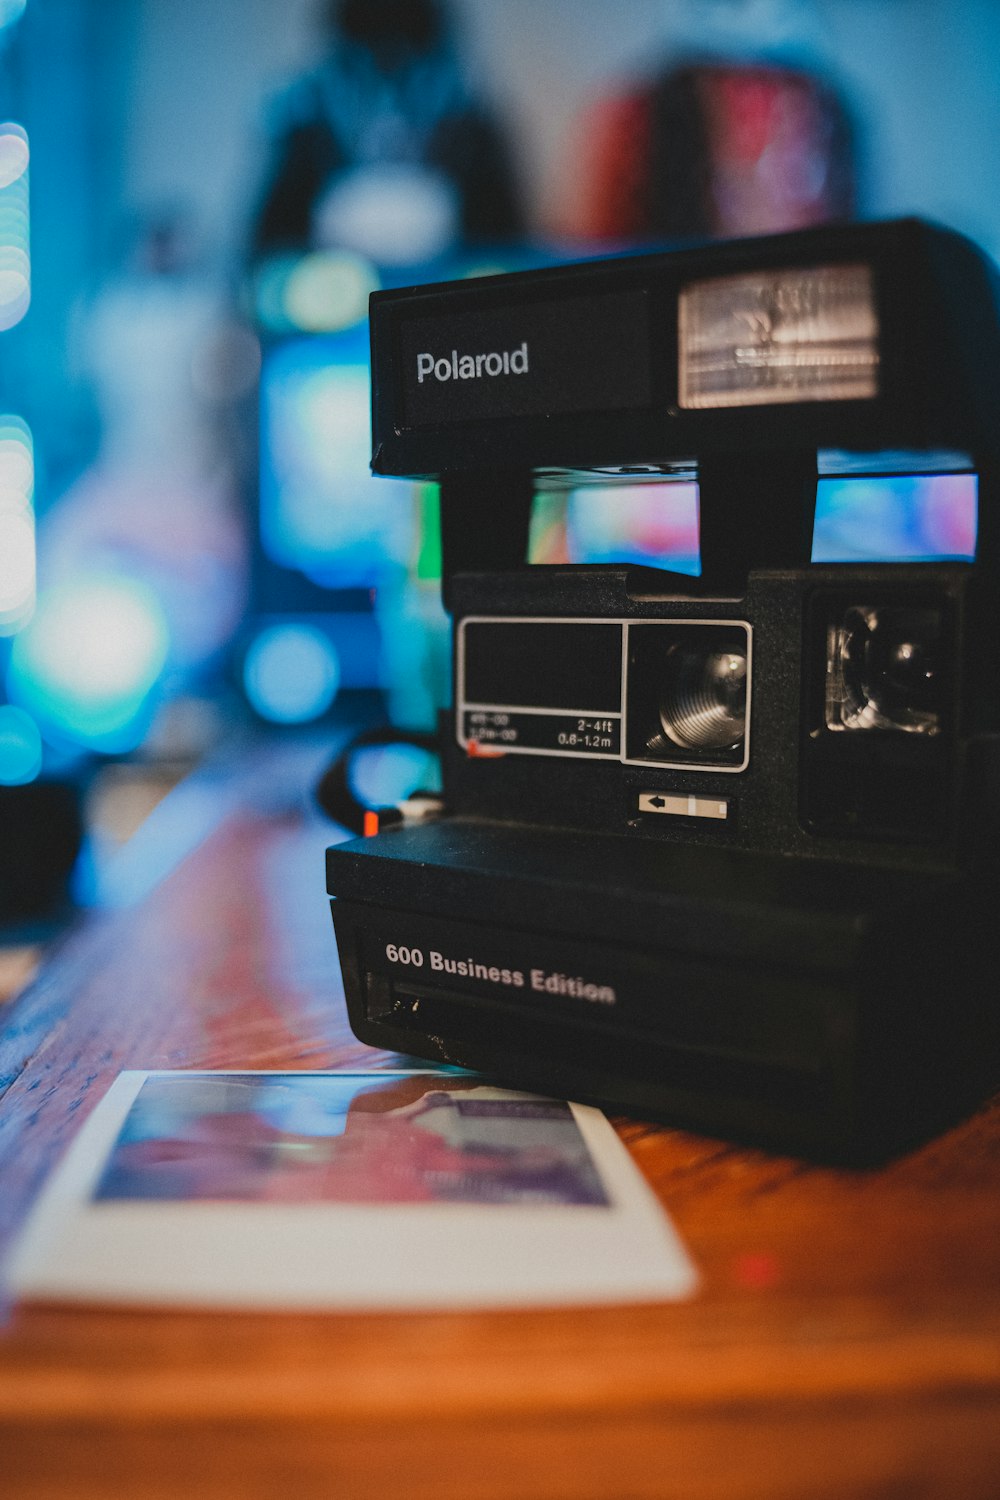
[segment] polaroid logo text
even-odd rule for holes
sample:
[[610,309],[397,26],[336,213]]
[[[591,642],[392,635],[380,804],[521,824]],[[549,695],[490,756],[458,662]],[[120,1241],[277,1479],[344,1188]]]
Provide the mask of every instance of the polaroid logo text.
[[417,373],[418,383],[423,383],[430,375],[442,383],[452,380],[466,380],[498,377],[502,375],[527,375],[529,368],[529,352],[526,340],[517,349],[498,352],[460,355],[457,350],[452,350],[450,356],[436,358],[430,351],[417,354]]

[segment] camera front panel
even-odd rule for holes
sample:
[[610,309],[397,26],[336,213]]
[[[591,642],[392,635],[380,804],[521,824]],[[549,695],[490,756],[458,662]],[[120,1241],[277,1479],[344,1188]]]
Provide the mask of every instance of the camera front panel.
[[471,756],[495,754],[569,758],[692,771],[738,773],[749,764],[750,689],[752,665],[752,627],[744,620],[675,618],[654,620],[467,616],[459,622],[456,636],[457,736],[460,746]]
[[[756,625],[746,608],[747,598],[702,597],[680,576],[614,565],[576,569],[529,567],[514,573],[455,576],[453,731],[444,755],[446,805],[459,814],[515,822],[727,845],[754,841],[746,820],[752,768],[767,751],[768,729],[756,708],[759,680]],[[778,717],[785,724],[793,712],[798,678]],[[782,752],[789,766],[795,755],[794,733]]]
[[[446,757],[446,799],[456,813],[504,821],[618,832],[622,835],[897,867],[942,866],[960,859],[966,807],[975,802],[961,725],[969,568],[962,565],[831,567],[751,574],[741,600],[636,596],[624,585],[625,572],[562,580],[540,568],[487,585],[484,575],[470,575],[457,597],[486,603],[491,612],[457,613],[454,733]],[[589,593],[595,612],[568,612]]]

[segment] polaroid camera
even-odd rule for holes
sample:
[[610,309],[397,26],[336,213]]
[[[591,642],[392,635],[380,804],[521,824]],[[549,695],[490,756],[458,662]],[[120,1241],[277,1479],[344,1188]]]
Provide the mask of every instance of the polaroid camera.
[[[833,228],[375,295],[371,303],[374,473],[440,480],[444,596],[454,624],[454,696],[443,747],[443,814],[329,849],[328,882],[352,1028],[366,1044],[479,1070],[513,1085],[829,1159],[862,1160],[904,1148],[968,1109],[996,1080],[996,975],[992,965],[1000,822],[1000,332],[994,267],[962,236],[916,221]],[[696,578],[645,566],[525,566],[532,497],[539,484],[697,476],[701,570]],[[946,471],[979,476],[975,561],[813,565],[812,532],[818,474]]]

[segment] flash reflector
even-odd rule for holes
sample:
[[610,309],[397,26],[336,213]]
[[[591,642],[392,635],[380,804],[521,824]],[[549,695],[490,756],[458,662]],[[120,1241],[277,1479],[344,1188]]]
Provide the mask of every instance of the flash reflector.
[[810,401],[871,399],[878,394],[879,333],[870,267],[854,264],[747,274],[694,282],[682,290],[679,301],[679,402],[685,409],[724,408]]

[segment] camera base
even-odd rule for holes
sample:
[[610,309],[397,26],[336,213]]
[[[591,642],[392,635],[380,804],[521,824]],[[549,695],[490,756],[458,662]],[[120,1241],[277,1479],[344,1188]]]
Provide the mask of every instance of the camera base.
[[328,850],[328,883],[352,1029],[369,1045],[482,1071],[504,1082],[806,1156],[859,1163],[897,1153],[967,1112],[994,1083],[997,1027],[992,998],[974,960],[984,949],[990,903],[986,882],[952,874],[853,868],[825,861],[637,840],[448,817],[434,824],[394,829]]

